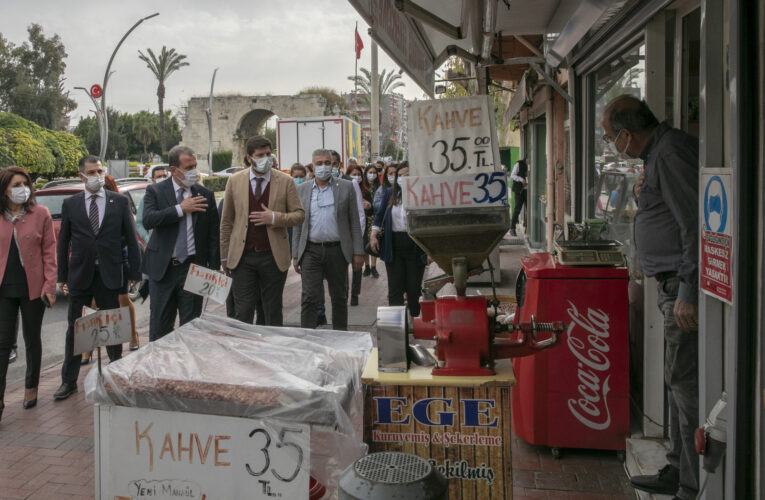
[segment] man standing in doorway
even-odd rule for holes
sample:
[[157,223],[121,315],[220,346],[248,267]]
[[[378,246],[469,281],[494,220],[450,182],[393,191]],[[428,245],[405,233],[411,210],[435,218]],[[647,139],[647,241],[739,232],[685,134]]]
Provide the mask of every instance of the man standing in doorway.
[[257,323],[271,326],[283,326],[282,306],[283,292],[290,263],[290,250],[286,228],[302,224],[305,216],[293,179],[288,175],[272,168],[274,161],[271,142],[265,136],[252,136],[247,142],[245,162],[251,167],[233,175],[227,183],[220,231],[221,251],[223,268],[233,276],[233,288],[236,319],[246,323],[253,323],[257,304],[262,304],[262,316]]
[[634,488],[654,493],[672,495],[677,499],[688,500],[695,499],[698,493],[699,463],[694,444],[694,431],[698,426],[698,229],[698,184],[699,178],[698,139],[665,123],[659,123],[644,101],[625,95],[616,98],[608,104],[603,114],[602,124],[606,134],[603,139],[615,154],[643,159],[645,175],[639,193],[634,228],[637,251],[644,275],[656,278],[658,284],[658,304],[663,314],[665,343],[664,377],[668,392],[671,446],[667,456],[668,464],[655,475],[631,477],[631,483]]
[[[513,167],[510,175],[512,182],[511,188],[515,197],[515,205],[511,221],[510,232],[511,236],[517,236],[516,231],[516,226],[518,222],[521,211],[526,203],[527,197],[528,158],[525,154],[524,157],[518,160]],[[525,229],[525,221],[524,226]]]
[[318,322],[317,309],[324,276],[327,280],[332,304],[332,325],[335,330],[346,330],[348,319],[348,264],[352,262],[354,271],[362,269],[364,253],[355,192],[351,181],[332,177],[332,157],[328,150],[318,149],[312,154],[315,173],[314,180],[300,185],[297,191],[306,213],[303,224],[294,228],[292,253],[294,269],[302,275],[301,318],[301,328],[315,328]]
[[145,196],[143,223],[146,229],[152,231],[144,256],[143,271],[150,278],[150,340],[155,341],[173,330],[176,316],[181,326],[202,314],[202,297],[183,290],[189,267],[192,263],[216,270],[220,268],[219,240],[219,219],[213,192],[198,183],[197,161],[193,150],[184,146],[175,146],[170,151],[168,160],[171,179],[148,186]]
[[[90,307],[93,299],[99,309],[116,309],[120,307],[118,297],[123,291],[128,280],[130,285],[140,280],[140,253],[133,216],[127,198],[123,195],[104,189],[105,171],[98,157],[88,155],[79,160],[79,177],[85,184],[85,190],[65,200],[62,206],[62,217],[57,250],[58,258],[58,286],[69,294],[68,327],[66,334],[65,355],[62,367],[62,384],[54,394],[54,399],[59,400],[65,399],[77,391],[77,381],[80,369],[80,355],[74,356],[74,322],[82,316],[83,306]],[[122,345],[106,346],[110,362],[121,358]],[[123,248],[127,248],[128,277],[123,262]]]

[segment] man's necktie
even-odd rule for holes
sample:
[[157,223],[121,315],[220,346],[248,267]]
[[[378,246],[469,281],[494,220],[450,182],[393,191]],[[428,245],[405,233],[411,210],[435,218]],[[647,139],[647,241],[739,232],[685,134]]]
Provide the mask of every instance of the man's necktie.
[[[187,218],[185,212],[180,221],[178,235],[175,248],[176,258],[178,261],[183,262],[187,259],[188,255],[187,228]],[[179,188],[177,194],[177,200],[179,204],[183,202],[184,198],[184,192],[183,188]]]
[[254,196],[256,200],[260,200],[260,199],[262,195],[262,184],[264,179],[261,177],[255,177],[256,185],[256,187]]
[[98,208],[96,203],[97,195],[93,194],[90,198],[91,201],[89,209],[89,218],[92,229],[94,234],[98,234],[99,230],[99,215]]

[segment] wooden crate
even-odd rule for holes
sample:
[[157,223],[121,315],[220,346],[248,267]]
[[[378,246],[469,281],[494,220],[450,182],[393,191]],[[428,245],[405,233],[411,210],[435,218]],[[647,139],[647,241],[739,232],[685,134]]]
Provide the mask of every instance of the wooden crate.
[[449,499],[491,500],[512,498],[510,387],[515,383],[511,363],[507,360],[498,363],[496,377],[432,377],[430,369],[413,365],[408,373],[377,373],[377,353],[373,352],[362,377],[365,387],[364,438],[371,451],[399,451],[416,455],[431,461],[449,480]]

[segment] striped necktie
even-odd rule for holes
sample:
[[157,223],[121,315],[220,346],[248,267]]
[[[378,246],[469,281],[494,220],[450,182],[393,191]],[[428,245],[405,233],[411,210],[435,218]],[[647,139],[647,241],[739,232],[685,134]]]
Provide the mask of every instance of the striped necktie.
[[99,230],[99,214],[98,207],[96,202],[97,198],[97,194],[92,194],[90,198],[91,200],[89,211],[89,218],[92,229],[94,234],[98,234]]

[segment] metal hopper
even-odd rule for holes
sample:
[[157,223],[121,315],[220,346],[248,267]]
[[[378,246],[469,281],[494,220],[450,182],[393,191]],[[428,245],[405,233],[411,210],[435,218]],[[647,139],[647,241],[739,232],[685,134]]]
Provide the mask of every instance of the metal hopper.
[[[473,271],[482,269],[483,263],[511,226],[508,208],[502,206],[463,209],[413,210],[407,212],[409,234],[446,274],[455,277],[455,284],[461,282],[461,269],[454,269],[454,259],[465,260],[465,270],[469,275]],[[458,268],[463,267],[459,263]]]

